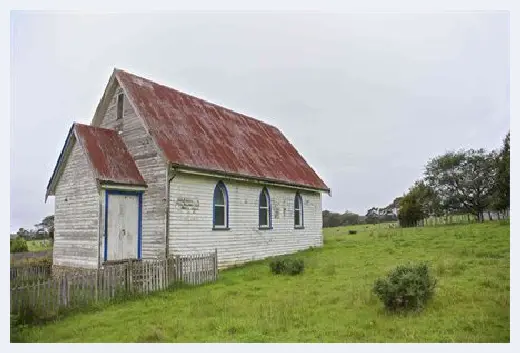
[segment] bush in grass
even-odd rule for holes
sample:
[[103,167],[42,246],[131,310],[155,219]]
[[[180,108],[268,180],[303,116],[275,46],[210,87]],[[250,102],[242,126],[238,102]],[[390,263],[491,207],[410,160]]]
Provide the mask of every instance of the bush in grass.
[[10,244],[10,252],[12,253],[23,252],[27,252],[28,250],[28,246],[26,240],[20,237],[18,237],[13,240],[14,239],[11,239]]
[[285,259],[279,258],[271,261],[270,266],[271,272],[274,274],[279,274],[296,275],[302,273],[304,270],[304,261],[301,259]]
[[430,273],[429,267],[425,264],[417,265],[400,265],[393,270],[384,278],[377,279],[374,284],[373,291],[378,298],[383,302],[386,309],[390,311],[413,310],[419,310],[423,308],[433,295],[436,281]]
[[357,234],[357,231],[355,230],[349,230],[348,233],[350,235]]

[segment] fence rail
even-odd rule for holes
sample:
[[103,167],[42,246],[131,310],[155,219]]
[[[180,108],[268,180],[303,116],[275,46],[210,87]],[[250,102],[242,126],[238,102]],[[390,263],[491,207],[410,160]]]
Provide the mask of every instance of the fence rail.
[[11,313],[17,313],[29,309],[44,315],[53,315],[61,310],[86,306],[96,303],[107,302],[121,296],[144,294],[166,289],[176,283],[182,282],[193,285],[198,285],[216,280],[218,276],[217,255],[216,251],[212,254],[173,256],[167,259],[148,261],[132,261],[106,266],[92,274],[71,276],[67,275],[45,279],[41,277],[47,275],[40,269],[14,272],[15,281],[11,282]]

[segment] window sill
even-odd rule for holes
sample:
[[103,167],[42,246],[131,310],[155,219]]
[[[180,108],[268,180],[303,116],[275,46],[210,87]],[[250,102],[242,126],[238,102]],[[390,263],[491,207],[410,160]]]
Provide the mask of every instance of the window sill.
[[262,230],[270,230],[274,228],[271,226],[272,227],[262,226],[257,229]]
[[294,229],[305,229],[305,227],[303,226],[295,226]]
[[231,229],[228,227],[213,227],[212,230],[217,231],[227,231]]

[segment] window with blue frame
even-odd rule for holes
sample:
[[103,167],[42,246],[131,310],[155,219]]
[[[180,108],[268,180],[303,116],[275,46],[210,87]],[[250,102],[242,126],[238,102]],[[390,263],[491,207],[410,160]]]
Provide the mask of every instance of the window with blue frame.
[[295,228],[303,228],[304,224],[303,223],[303,201],[301,195],[297,192],[295,196],[294,203],[294,224]]
[[216,186],[214,191],[213,200],[213,229],[228,229],[228,216],[229,212],[228,207],[228,195],[226,187],[221,180]]
[[260,194],[259,203],[259,228],[271,228],[271,207],[269,194],[267,188],[264,187],[261,192]]

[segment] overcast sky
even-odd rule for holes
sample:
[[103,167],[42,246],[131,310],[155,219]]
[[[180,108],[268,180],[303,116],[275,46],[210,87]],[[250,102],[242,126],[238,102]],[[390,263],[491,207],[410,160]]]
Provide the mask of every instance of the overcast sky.
[[11,230],[32,226],[54,210],[53,197],[44,203],[45,189],[72,121],[89,124],[113,68],[118,67],[257,118],[279,127],[332,190],[332,197],[324,196],[323,208],[342,212],[347,209],[362,214],[372,206],[386,206],[419,178],[428,159],[451,149],[484,147],[490,149],[499,147],[509,127],[509,17],[507,13],[398,14],[199,13],[130,15],[58,15],[17,12],[11,18]]

